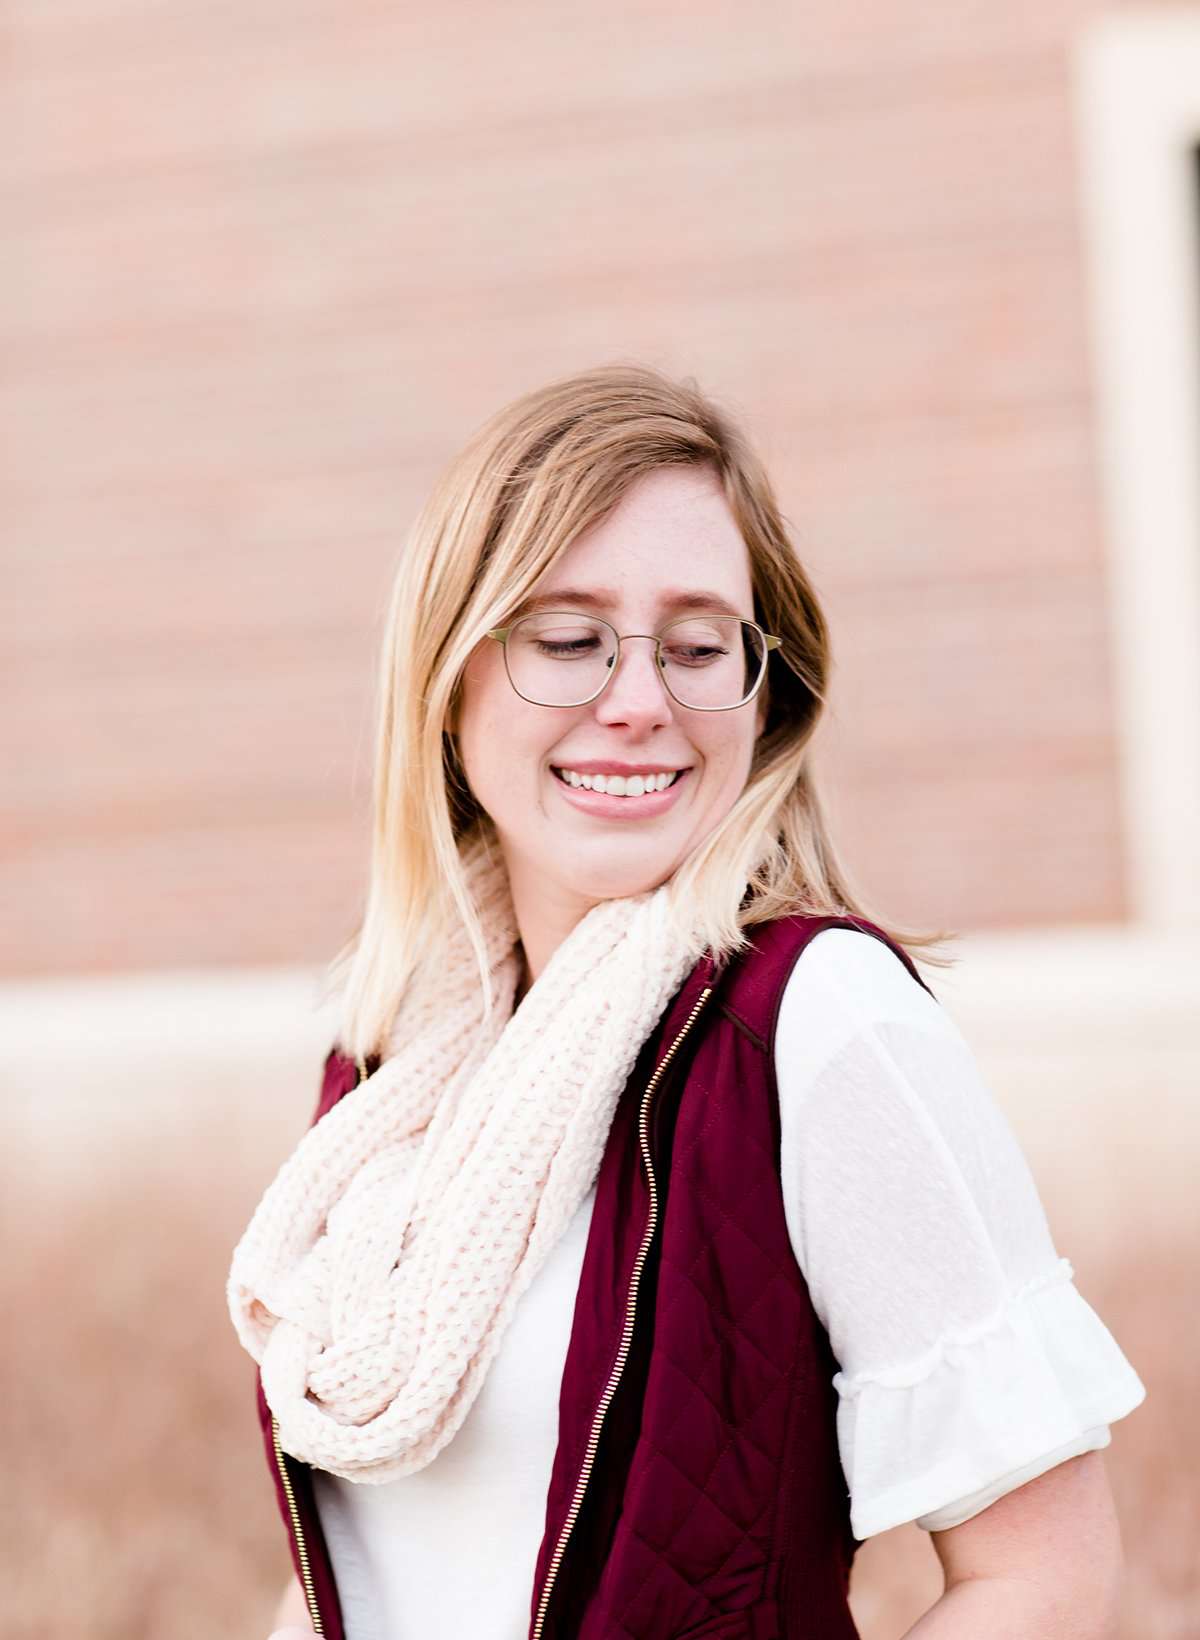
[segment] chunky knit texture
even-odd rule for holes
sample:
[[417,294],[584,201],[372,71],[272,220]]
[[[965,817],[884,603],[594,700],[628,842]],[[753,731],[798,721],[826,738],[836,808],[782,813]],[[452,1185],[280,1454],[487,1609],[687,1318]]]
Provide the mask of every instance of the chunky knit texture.
[[486,1019],[477,963],[464,933],[430,958],[404,995],[379,1069],[305,1134],[263,1196],[233,1254],[226,1294],[237,1337],[257,1363],[285,1452],[346,1479],[377,1484],[424,1468],[451,1439],[467,1415],[519,1300],[595,1181],[617,1100],[642,1046],[703,947],[699,935],[672,915],[668,887],[594,906],[560,944],[514,1013],[519,938],[504,861],[480,839],[464,857],[467,879],[483,925],[496,1003]]

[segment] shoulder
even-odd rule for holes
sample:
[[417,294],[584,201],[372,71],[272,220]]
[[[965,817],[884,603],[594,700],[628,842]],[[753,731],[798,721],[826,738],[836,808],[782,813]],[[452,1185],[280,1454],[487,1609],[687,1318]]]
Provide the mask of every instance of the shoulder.
[[929,1012],[930,1008],[941,1011],[908,954],[877,931],[842,924],[823,927],[807,940],[790,969],[784,991],[794,1005],[810,990],[835,995],[843,1006],[854,1008],[859,1014]]
[[806,942],[790,969],[780,995],[773,1040],[776,1060],[785,1059],[794,1071],[800,1064],[824,1064],[846,1041],[890,1024],[908,1025],[943,1038],[957,1036],[956,1026],[917,973],[910,957],[886,939],[863,928],[838,925],[822,928]]
[[748,946],[739,954],[723,987],[722,1007],[765,1047],[775,1034],[785,995],[789,1011],[794,1011],[798,999],[841,988],[859,996],[865,1004],[873,995],[904,994],[906,988],[923,993],[936,1007],[936,1000],[909,954],[879,926],[862,917],[790,913],[756,925],[748,931]]

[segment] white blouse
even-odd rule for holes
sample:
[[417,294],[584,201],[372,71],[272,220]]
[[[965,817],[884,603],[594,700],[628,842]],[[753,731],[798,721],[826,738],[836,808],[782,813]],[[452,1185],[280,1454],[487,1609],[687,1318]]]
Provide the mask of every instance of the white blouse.
[[[858,929],[820,931],[797,961],[782,999],[774,1042],[781,1122],[781,1177],[788,1234],[837,1361],[837,1437],[855,1537],[861,1540],[905,1522],[938,1531],[965,1521],[1011,1490],[1074,1455],[1110,1444],[1110,1425],[1142,1403],[1146,1389],[1107,1329],[1075,1287],[1071,1263],[1057,1254],[1029,1166],[955,1023],[884,943]],[[520,1302],[479,1394],[457,1435],[425,1470],[375,1486],[315,1472],[315,1495],[338,1585],[348,1640],[413,1640],[435,1634],[471,1634],[474,1640],[525,1640],[535,1564],[544,1529],[546,1494],[557,1441],[558,1396],[595,1192],[594,1186]]]

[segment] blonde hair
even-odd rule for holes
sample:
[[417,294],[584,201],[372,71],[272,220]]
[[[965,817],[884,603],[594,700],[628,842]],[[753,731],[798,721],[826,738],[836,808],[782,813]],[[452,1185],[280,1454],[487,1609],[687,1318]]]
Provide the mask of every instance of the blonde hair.
[[[493,1003],[482,935],[466,887],[459,849],[493,828],[467,788],[452,736],[464,665],[486,630],[502,624],[571,541],[610,512],[632,484],[658,467],[686,464],[713,468],[748,547],[757,620],[783,641],[770,657],[767,716],[745,787],[726,816],[681,864],[670,881],[673,903],[691,907],[719,964],[747,946],[751,927],[792,913],[869,916],[835,854],[811,768],[810,744],[825,702],[831,663],[827,620],[790,540],[765,469],[731,418],[689,378],[677,381],[639,364],[617,364],[586,370],[527,393],[488,419],[443,472],[409,534],[393,585],[381,651],[373,784],[373,829],[368,890],[361,925],[331,963],[327,978],[340,992],[340,1046],[362,1061],[381,1050],[409,977],[461,919],[479,963],[486,1007]],[[938,968],[956,961],[930,949],[954,935],[888,932],[896,942]]]

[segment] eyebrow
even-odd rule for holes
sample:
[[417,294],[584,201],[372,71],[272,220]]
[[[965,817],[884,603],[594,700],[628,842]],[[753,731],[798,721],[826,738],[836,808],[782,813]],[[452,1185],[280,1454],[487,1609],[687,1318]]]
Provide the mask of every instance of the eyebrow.
[[[514,614],[513,618],[540,610],[566,609],[577,606],[595,609],[610,609],[619,601],[617,595],[610,590],[581,588],[560,588],[550,592],[534,595],[524,600]],[[661,612],[680,610],[718,612],[745,619],[745,615],[720,594],[702,589],[671,589],[659,595],[658,606]]]

